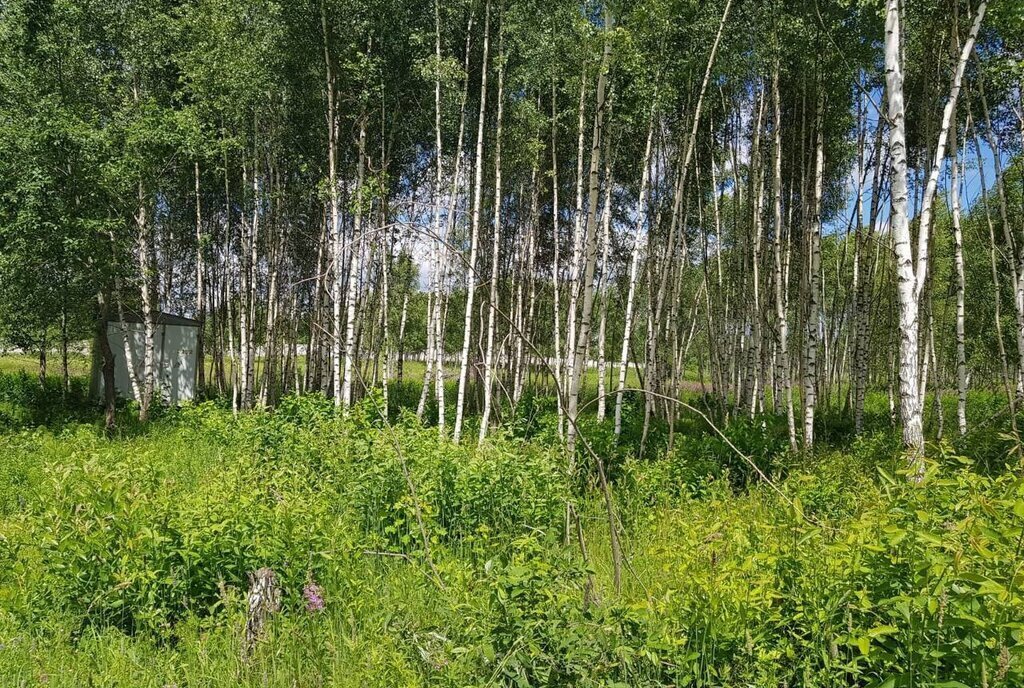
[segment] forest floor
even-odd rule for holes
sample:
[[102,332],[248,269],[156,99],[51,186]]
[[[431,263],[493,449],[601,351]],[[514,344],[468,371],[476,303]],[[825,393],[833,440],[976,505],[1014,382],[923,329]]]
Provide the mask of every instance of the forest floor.
[[[1024,489],[1012,443],[999,425],[999,400],[981,393],[971,398],[969,421],[981,431],[929,445],[929,471],[922,485],[906,481],[898,438],[881,395],[870,397],[869,430],[856,438],[839,412],[822,413],[822,445],[812,453],[789,453],[784,422],[769,416],[729,423],[723,430],[742,457],[701,420],[679,418],[671,450],[665,426],[655,426],[645,458],[637,459],[643,400],[629,397],[623,437],[616,440],[607,422],[585,417],[581,428],[607,469],[623,559],[617,582],[607,513],[592,460],[582,453],[572,463],[559,446],[553,401],[533,397],[482,445],[456,445],[397,409],[384,418],[374,397],[340,417],[327,399],[287,397],[275,412],[233,415],[221,402],[164,411],[143,427],[129,406],[118,410],[119,434],[107,440],[80,376],[65,396],[55,378],[43,390],[33,375],[0,375],[0,686],[773,686],[1024,686],[1024,604],[1021,544],[1024,540]],[[273,571],[281,602],[251,643],[246,642],[250,574],[265,566]],[[771,479],[759,480],[747,458]]]

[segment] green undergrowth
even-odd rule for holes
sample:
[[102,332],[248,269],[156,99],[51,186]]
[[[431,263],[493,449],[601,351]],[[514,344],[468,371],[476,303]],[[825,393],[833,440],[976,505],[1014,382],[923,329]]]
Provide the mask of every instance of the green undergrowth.
[[[0,685],[125,686],[1011,686],[1024,685],[1024,562],[1024,482],[1006,466],[1007,441],[970,439],[931,445],[929,472],[919,485],[902,475],[897,435],[879,428],[809,456],[791,454],[776,418],[736,421],[724,432],[774,483],[769,486],[718,436],[697,424],[681,427],[655,458],[640,460],[616,445],[609,424],[587,419],[583,430],[608,463],[625,557],[620,594],[615,590],[607,513],[585,451],[572,462],[558,449],[556,416],[539,402],[528,426],[511,422],[484,442],[455,445],[405,412],[384,423],[372,398],[342,418],[327,400],[288,398],[274,411],[237,415],[210,402],[165,414],[145,428],[125,422],[121,436],[106,440],[93,422],[5,428],[0,443]],[[274,570],[282,587],[282,607],[249,660],[242,660],[248,574],[264,565]],[[984,467],[969,456],[971,441],[988,448]],[[566,530],[566,503],[572,504],[582,527]],[[319,590],[325,608],[310,609],[308,590]]]

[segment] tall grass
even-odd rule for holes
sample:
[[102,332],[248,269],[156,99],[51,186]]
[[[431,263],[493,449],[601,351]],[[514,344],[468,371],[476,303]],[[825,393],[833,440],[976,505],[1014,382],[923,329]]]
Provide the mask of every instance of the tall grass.
[[[0,376],[0,397],[8,418],[0,436],[0,686],[256,686],[1011,686],[1024,684],[1021,544],[1024,539],[1024,489],[1005,440],[979,434],[930,447],[933,463],[922,486],[903,478],[898,437],[887,422],[884,398],[872,399],[871,431],[855,440],[842,432],[813,456],[788,453],[784,425],[769,417],[735,422],[725,431],[775,482],[782,495],[767,487],[703,423],[681,419],[672,449],[638,461],[629,440],[617,444],[607,425],[588,417],[584,429],[611,468],[627,563],[621,595],[613,588],[607,523],[586,457],[577,457],[574,474],[557,440],[557,420],[550,400],[531,398],[516,419],[481,446],[453,444],[397,409],[390,424],[379,419],[374,398],[341,417],[327,400],[287,397],[275,411],[238,415],[212,402],[166,412],[146,427],[133,423],[131,408],[120,409],[121,433],[107,441],[86,398],[73,400],[27,376]],[[283,604],[252,657],[242,660],[247,575],[263,565],[273,568],[282,584]],[[302,593],[312,583],[322,590],[326,608],[311,612]],[[972,397],[972,423],[981,423],[997,402]],[[582,527],[566,529],[566,503],[573,504]],[[642,409],[628,408],[629,433]]]

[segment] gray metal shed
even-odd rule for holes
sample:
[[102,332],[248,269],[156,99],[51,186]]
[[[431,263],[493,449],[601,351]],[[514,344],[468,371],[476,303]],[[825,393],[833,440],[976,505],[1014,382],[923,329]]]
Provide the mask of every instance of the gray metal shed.
[[[155,315],[154,350],[154,364],[156,372],[155,393],[166,403],[173,405],[195,398],[196,365],[196,354],[200,321],[169,313],[160,312]],[[117,396],[128,399],[136,399],[128,367],[129,353],[133,364],[135,377],[141,389],[144,371],[145,329],[143,317],[134,313],[126,313],[123,320],[109,320],[106,325],[109,343],[114,357],[114,377]],[[103,396],[102,364],[99,346],[94,344],[91,385],[94,396]]]

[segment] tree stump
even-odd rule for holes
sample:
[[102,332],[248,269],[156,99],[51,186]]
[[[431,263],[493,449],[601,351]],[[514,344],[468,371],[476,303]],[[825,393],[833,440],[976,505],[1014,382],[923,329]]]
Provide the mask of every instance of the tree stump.
[[278,611],[280,607],[280,589],[274,572],[270,568],[264,567],[249,575],[250,588],[248,594],[247,615],[243,648],[243,659],[247,660],[251,656],[256,644],[264,634],[270,615]]

